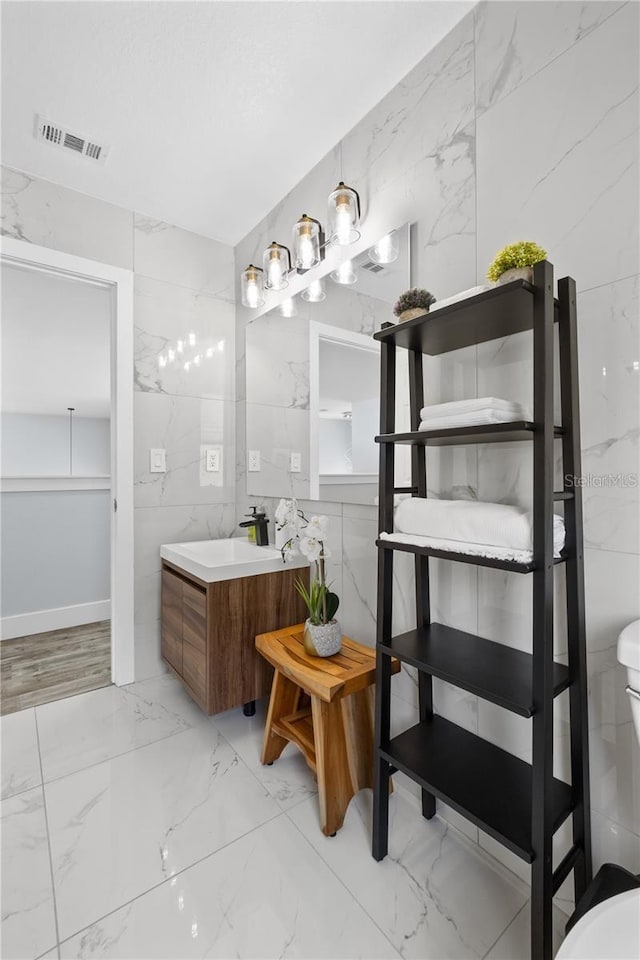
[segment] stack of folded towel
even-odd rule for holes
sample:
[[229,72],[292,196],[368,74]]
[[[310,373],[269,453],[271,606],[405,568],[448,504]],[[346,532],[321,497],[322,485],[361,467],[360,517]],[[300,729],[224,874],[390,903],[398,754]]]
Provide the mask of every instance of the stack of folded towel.
[[[533,560],[533,515],[519,506],[472,501],[427,499],[412,497],[397,504],[394,516],[395,533],[381,533],[381,538],[436,549],[526,563]],[[553,527],[554,557],[559,557],[565,541],[564,521],[560,516],[554,515]]]
[[527,407],[516,402],[490,397],[481,398],[450,402],[423,407],[420,413],[421,418],[420,429],[426,431],[504,422],[531,420],[531,412]]

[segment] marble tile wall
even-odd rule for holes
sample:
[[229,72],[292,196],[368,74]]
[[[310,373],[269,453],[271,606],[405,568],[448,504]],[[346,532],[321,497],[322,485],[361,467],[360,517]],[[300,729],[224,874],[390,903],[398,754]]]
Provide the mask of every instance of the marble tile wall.
[[[228,536],[234,532],[236,481],[235,432],[236,395],[235,368],[234,252],[231,247],[4,167],[2,171],[2,234],[134,271],[134,382],[135,664],[137,681],[165,671],[160,656],[160,571],[159,546],[165,542]],[[186,341],[192,332],[197,344],[192,350],[186,342],[183,360],[160,368],[157,358],[180,340]],[[167,472],[162,474],[149,472],[149,448],[167,449]],[[204,451],[211,446],[220,452],[220,472],[208,474],[204,468]],[[186,371],[183,363],[201,353],[201,360]]]
[[[403,220],[414,223],[414,283],[430,287],[439,298],[482,282],[492,256],[504,243],[528,236],[544,244],[559,276],[574,275],[578,288],[583,474],[638,476],[640,424],[638,297],[638,4],[610,2],[482,2],[395,88],[236,246],[236,275],[275,237],[285,237],[303,209],[322,219],[327,195],[338,175],[360,190],[364,208],[363,245]],[[621,627],[639,616],[640,539],[637,486],[616,482],[584,489],[593,838],[596,864],[608,858],[640,871],[640,753],[633,737],[623,669],[616,663],[616,638]],[[531,595],[529,578],[434,563],[432,594],[434,615],[441,621],[523,649],[529,648]],[[433,401],[488,395],[505,396],[531,403],[532,363],[526,334],[426,362],[426,397]],[[532,496],[530,452],[505,444],[497,455],[490,447],[429,453],[429,494],[526,503]],[[367,644],[374,641],[376,584],[375,508],[332,505],[333,558],[341,550],[342,622],[346,632]],[[442,684],[436,684],[436,705],[445,715],[523,757],[530,751],[530,725]],[[243,357],[245,325],[256,315],[237,307],[238,404],[238,513],[257,500],[246,496]],[[415,676],[405,669],[394,681],[394,728],[399,731],[414,722],[417,696]],[[395,621],[397,629],[412,625],[412,572],[402,561],[396,568]],[[517,864],[501,847],[445,809],[445,815],[513,869]],[[560,700],[556,718],[557,769],[565,772],[567,759],[566,705]],[[566,651],[562,577],[556,584],[557,656]],[[327,512],[327,504],[306,504],[308,509]],[[566,884],[559,897],[568,907],[570,895]]]

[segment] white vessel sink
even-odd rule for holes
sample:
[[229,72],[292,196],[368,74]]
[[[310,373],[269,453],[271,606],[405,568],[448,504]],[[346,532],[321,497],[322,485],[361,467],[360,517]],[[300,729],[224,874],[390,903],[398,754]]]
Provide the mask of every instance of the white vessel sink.
[[[283,571],[285,567],[280,551],[271,546],[257,546],[240,537],[230,539],[206,540],[162,545],[160,549],[161,558],[208,583]],[[303,557],[298,557],[292,562],[287,562],[286,568],[301,568],[308,566],[308,561]]]

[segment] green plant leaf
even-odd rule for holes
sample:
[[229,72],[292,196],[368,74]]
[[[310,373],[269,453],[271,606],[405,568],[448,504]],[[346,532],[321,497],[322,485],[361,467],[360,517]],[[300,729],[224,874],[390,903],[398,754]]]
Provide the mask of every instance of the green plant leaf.
[[340,603],[338,596],[334,593],[326,590],[326,599],[327,621],[328,622],[334,618]]

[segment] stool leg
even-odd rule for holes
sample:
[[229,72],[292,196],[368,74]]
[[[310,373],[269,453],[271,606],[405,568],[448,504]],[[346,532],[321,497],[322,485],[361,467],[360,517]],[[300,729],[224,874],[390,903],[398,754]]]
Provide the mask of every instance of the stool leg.
[[352,786],[354,793],[366,787],[373,787],[373,704],[371,695],[374,688],[369,687],[341,699],[349,768]]
[[326,836],[331,836],[342,826],[348,805],[354,794],[348,760],[342,709],[340,700],[328,703],[312,695],[312,713],[314,733],[321,829]]
[[299,687],[275,669],[266,722],[261,759],[263,765],[270,764],[280,756],[289,741],[271,730],[273,723],[284,717],[296,712],[301,691]]

